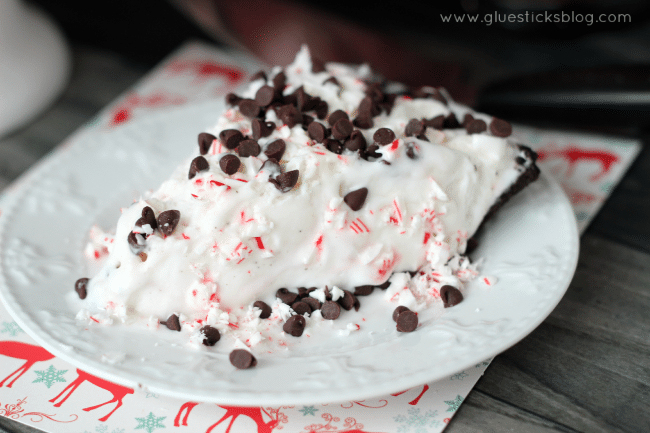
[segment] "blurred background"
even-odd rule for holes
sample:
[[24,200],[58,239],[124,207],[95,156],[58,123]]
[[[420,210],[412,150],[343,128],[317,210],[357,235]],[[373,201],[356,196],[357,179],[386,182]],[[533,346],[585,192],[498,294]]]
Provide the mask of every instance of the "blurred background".
[[[287,64],[302,43],[308,43],[316,55],[324,60],[351,62],[367,61],[388,78],[416,85],[426,84],[445,85],[455,98],[506,117],[539,118],[541,101],[535,102],[528,90],[542,86],[547,93],[573,91],[567,98],[576,100],[575,91],[589,92],[589,116],[558,109],[548,97],[543,117],[573,124],[577,122],[607,127],[634,126],[645,122],[645,114],[641,115],[650,101],[635,102],[634,113],[619,110],[633,102],[612,96],[611,92],[648,91],[649,68],[626,66],[650,64],[650,3],[640,0],[462,0],[443,2],[388,0],[369,8],[367,3],[334,0],[326,2],[287,0],[119,0],[89,2],[69,0],[25,0],[26,4],[39,7],[57,23],[72,48],[73,83],[81,63],[100,56],[128,64],[135,75],[152,67],[184,41],[191,38],[203,39],[222,46],[248,50],[270,64]],[[605,114],[595,109],[608,92]],[[482,22],[468,22],[476,14]],[[631,114],[635,121],[625,121]],[[514,82],[508,79],[525,76]],[[568,102],[565,94],[561,106]]]

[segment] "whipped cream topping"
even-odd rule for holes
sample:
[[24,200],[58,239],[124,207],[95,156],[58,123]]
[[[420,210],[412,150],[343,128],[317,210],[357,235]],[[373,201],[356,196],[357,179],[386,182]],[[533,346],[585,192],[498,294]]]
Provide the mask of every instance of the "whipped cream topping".
[[[218,164],[225,154],[238,154],[216,139],[205,156],[210,167],[187,179],[191,160],[199,155],[198,147],[154,193],[123,210],[113,240],[106,237],[93,249],[108,249],[109,255],[101,271],[90,280],[80,320],[106,323],[139,321],[152,328],[151,317],[162,321],[177,313],[191,341],[200,344],[199,326],[209,323],[250,347],[267,338],[265,332],[294,314],[289,306],[273,299],[278,288],[329,287],[334,297],[361,285],[379,285],[390,279],[391,285],[384,295],[388,300],[416,311],[439,301],[439,288],[446,283],[460,288],[479,273],[463,255],[467,239],[474,234],[492,204],[525,170],[516,160],[521,151],[506,139],[492,136],[487,132],[468,135],[465,129],[425,130],[426,140],[404,135],[408,120],[454,114],[461,119],[468,113],[489,123],[492,118],[455,103],[445,94],[448,104],[432,99],[398,96],[390,113],[376,115],[373,128],[360,130],[370,145],[378,128],[390,128],[395,134],[395,141],[376,150],[380,157],[364,160],[355,152],[332,153],[309,136],[300,123],[292,127],[282,123],[272,109],[266,112],[266,121],[276,124],[271,135],[257,140],[262,149],[279,138],[287,144],[280,163],[283,172],[299,170],[298,182],[289,192],[281,192],[268,179],[277,175],[267,164],[265,154],[243,158],[236,173],[227,175]],[[327,64],[326,71],[314,73],[308,49],[303,48],[293,63],[284,69],[287,78],[284,96],[303,86],[305,93],[328,102],[329,112],[342,109],[353,119],[373,75],[369,67]],[[134,226],[147,205],[157,215],[166,210],[179,210],[180,219],[173,233],[167,236],[147,225]],[[235,129],[251,136],[251,121],[235,107],[227,109],[208,132],[218,137],[222,130]],[[347,193],[367,187],[368,194],[360,210],[352,210],[344,200]],[[250,306],[258,299],[272,304],[272,317],[266,321],[259,319],[259,310]],[[132,231],[150,234],[135,254],[127,239]],[[253,99],[258,89],[272,80],[257,79],[240,96]],[[318,309],[308,319],[307,332],[312,321],[323,320]],[[324,296],[323,290],[316,290],[312,297]],[[333,76],[340,85],[324,81]],[[351,324],[346,333],[359,329]],[[281,71],[276,67],[270,78]],[[406,271],[419,271],[413,277]]]

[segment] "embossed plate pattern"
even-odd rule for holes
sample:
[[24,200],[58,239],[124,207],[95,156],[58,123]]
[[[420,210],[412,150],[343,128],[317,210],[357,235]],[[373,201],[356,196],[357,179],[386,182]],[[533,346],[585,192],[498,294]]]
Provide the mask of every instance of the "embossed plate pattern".
[[[97,127],[81,131],[69,143],[33,169],[14,186],[0,216],[0,296],[19,325],[50,352],[87,371],[130,387],[143,386],[153,392],[183,399],[242,405],[316,404],[331,401],[358,400],[397,391],[452,375],[499,353],[521,340],[547,317],[567,290],[576,266],[578,254],[578,235],[572,208],[557,183],[545,175],[509,203],[484,229],[476,255],[485,258],[482,274],[496,276],[499,282],[491,288],[476,281],[467,288],[465,301],[436,318],[432,312],[420,313],[421,328],[410,334],[398,334],[390,317],[391,308],[380,293],[363,299],[361,311],[351,313],[322,338],[302,339],[285,354],[260,354],[257,368],[237,372],[227,360],[229,348],[224,347],[198,351],[183,346],[179,333],[112,326],[92,326],[86,330],[73,320],[79,305],[69,296],[76,278],[91,275],[82,252],[91,226],[96,223],[107,229],[115,225],[121,206],[127,206],[145,190],[155,188],[191,150],[198,132],[214,121],[223,106],[215,102],[156,113],[110,130]],[[361,323],[361,330],[345,338],[338,335],[335,328],[350,322]]]

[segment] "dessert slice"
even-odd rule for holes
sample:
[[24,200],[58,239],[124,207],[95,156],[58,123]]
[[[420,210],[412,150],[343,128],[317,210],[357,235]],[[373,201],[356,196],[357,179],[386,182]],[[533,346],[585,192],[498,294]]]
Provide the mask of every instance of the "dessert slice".
[[[392,284],[388,297],[414,311],[441,302],[440,291],[446,285],[457,291],[478,274],[463,253],[477,228],[514,194],[538,177],[532,150],[508,141],[511,130],[509,123],[473,111],[452,101],[444,91],[426,86],[416,90],[380,81],[366,65],[322,64],[312,60],[304,47],[289,67],[257,74],[243,92],[226,96],[229,106],[213,126],[200,134],[193,154],[150,196],[134,204],[121,215],[104,269],[83,284],[85,309],[77,317],[107,323],[116,318],[123,322],[151,318],[202,342],[210,326],[254,345],[275,322],[294,336],[312,321],[337,318],[341,311],[359,307],[354,291],[361,296]],[[287,318],[300,314],[307,316],[306,321]],[[260,316],[270,322],[260,326]]]

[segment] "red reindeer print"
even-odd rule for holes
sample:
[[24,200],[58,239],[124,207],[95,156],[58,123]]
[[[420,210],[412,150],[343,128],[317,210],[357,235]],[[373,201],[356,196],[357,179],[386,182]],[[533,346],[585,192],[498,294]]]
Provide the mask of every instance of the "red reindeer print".
[[54,358],[54,356],[41,347],[16,341],[0,341],[0,354],[13,358],[25,360],[25,364],[24,364],[0,382],[0,387],[2,387],[7,380],[17,373],[19,374],[11,381],[7,384],[7,388],[11,388],[14,382],[26,372],[37,362],[50,360]]
[[592,149],[585,149],[574,145],[570,145],[563,148],[558,148],[555,144],[551,144],[537,151],[538,155],[538,160],[541,161],[548,159],[564,159],[568,164],[566,177],[571,177],[578,162],[595,162],[600,163],[601,168],[599,172],[589,178],[592,182],[596,181],[609,172],[614,164],[619,162],[619,156],[606,150]]
[[347,417],[344,421],[344,426],[335,426],[331,424],[340,422],[340,418],[334,416],[329,413],[325,413],[321,416],[328,424],[317,423],[319,424],[312,424],[305,427],[303,433],[381,433],[379,432],[370,432],[363,429],[364,425],[357,422],[355,418],[351,417]]
[[[104,422],[122,405],[122,399],[128,394],[134,394],[134,389],[116,384],[89,374],[77,368],[78,377],[72,382],[60,393],[55,397],[48,401],[54,402],[60,397],[64,397],[57,403],[53,405],[56,407],[60,407],[79,386],[82,382],[86,381],[98,387],[110,392],[114,397],[110,400],[95,406],[84,408],[83,411],[91,411],[108,404],[115,402],[117,403],[113,410],[98,420]],[[67,395],[63,396],[68,391]]]
[[[419,401],[425,393],[427,390],[428,392],[429,387],[426,383],[423,387],[423,389],[419,395],[413,400],[408,404],[413,405],[417,405]],[[408,389],[403,391],[391,394],[393,396],[398,396],[405,393],[409,391],[411,389]]]
[[[268,411],[261,407],[250,407],[224,406],[218,405],[218,407],[226,410],[226,413],[214,424],[207,429],[205,433],[210,433],[217,426],[226,420],[232,417],[224,433],[229,433],[237,417],[242,416],[246,416],[255,422],[257,426],[257,433],[271,433],[274,428],[281,422],[287,422],[286,416],[278,409],[266,408],[270,410]],[[200,403],[194,402],[186,402],[180,408],[174,422],[174,426],[179,427],[180,425],[187,426],[187,419],[192,409]],[[264,422],[263,413],[271,420]],[[186,411],[185,415],[181,418],[183,411]]]

